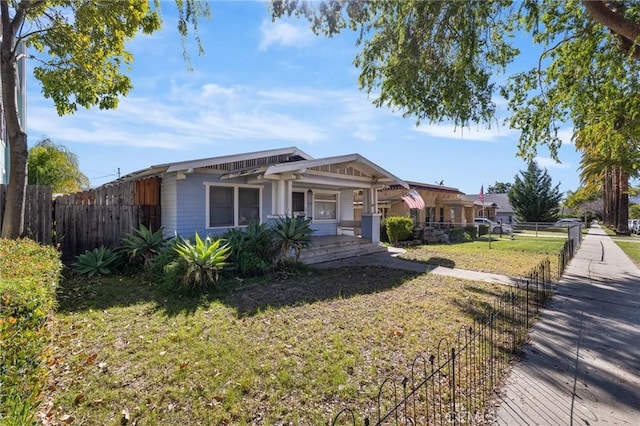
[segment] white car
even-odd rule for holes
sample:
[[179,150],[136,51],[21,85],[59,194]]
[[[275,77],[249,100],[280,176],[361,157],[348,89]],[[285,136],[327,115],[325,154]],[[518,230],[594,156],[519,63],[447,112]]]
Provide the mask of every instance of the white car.
[[573,226],[578,225],[581,223],[581,219],[577,218],[561,218],[553,225],[556,227],[569,227]]
[[512,233],[512,227],[508,224],[500,223],[492,221],[486,218],[474,218],[474,225],[486,225],[490,227],[491,233],[495,234],[504,233],[508,234]]

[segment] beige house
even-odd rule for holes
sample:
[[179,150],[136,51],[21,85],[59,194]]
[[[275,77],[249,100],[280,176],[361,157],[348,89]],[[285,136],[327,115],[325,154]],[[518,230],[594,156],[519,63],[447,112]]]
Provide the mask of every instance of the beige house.
[[[412,202],[404,199],[408,194],[407,188],[397,185],[390,185],[378,191],[378,211],[384,218],[390,216],[408,216],[412,218],[418,228],[428,226],[443,226],[447,227],[454,226],[464,226],[472,223],[481,207],[478,200],[474,201],[464,197],[464,193],[456,188],[448,187],[441,185],[406,181],[410,188],[421,197],[425,208],[413,208],[409,205],[416,206]],[[362,193],[356,193],[354,200],[354,219],[359,221],[363,210]],[[484,214],[489,213],[490,206],[485,206]]]

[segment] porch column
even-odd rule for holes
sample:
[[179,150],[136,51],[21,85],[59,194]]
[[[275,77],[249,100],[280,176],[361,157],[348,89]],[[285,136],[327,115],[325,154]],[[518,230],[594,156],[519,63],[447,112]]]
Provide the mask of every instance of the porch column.
[[277,204],[276,214],[283,217],[286,213],[286,203],[285,205],[286,198],[285,193],[286,195],[286,185],[284,180],[277,180],[277,195],[276,206]]
[[361,218],[361,229],[362,237],[368,239],[374,243],[380,243],[380,227],[381,215],[376,213],[364,213]]
[[289,216],[293,216],[292,203],[292,192],[293,186],[292,188],[293,181],[289,180],[286,183],[286,195],[287,201],[286,206],[287,204],[287,215]]
[[363,191],[363,209],[362,213],[364,214],[371,213],[370,206],[371,202],[370,201],[370,191],[364,190]]

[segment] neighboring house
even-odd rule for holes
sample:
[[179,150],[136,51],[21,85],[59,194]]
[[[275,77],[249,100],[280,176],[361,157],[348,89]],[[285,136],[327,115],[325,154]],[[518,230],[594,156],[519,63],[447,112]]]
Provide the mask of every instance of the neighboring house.
[[484,217],[496,222],[500,221],[503,223],[513,223],[515,220],[513,209],[509,201],[507,193],[503,193],[499,194],[484,194],[484,203],[481,203],[477,195],[465,195],[463,198],[474,201],[474,208],[476,212],[475,217]]
[[[24,42],[18,43],[17,61],[18,75],[17,88],[16,93],[19,118],[23,128],[26,129],[26,72],[25,68],[26,48]],[[9,176],[9,163],[10,165],[8,137],[4,113],[4,107],[0,96],[0,184],[7,184]]]
[[311,224],[316,236],[336,235],[341,233],[343,224],[354,221],[354,195],[356,191],[363,194],[364,206],[358,222],[363,237],[379,243],[378,189],[391,185],[408,188],[407,184],[387,171],[358,154],[354,154],[316,159],[294,147],[278,149],[158,165],[123,176],[119,181],[141,181],[153,177],[161,179],[160,190],[161,224],[167,236],[180,235],[190,238],[196,231],[201,235],[218,235],[231,228],[242,227],[256,220],[267,222],[283,216],[297,216],[311,219]]
[[[378,191],[378,208],[383,217],[394,216],[408,216],[413,219],[417,227],[437,225],[441,224],[450,225],[461,225],[473,223],[474,213],[473,202],[463,198],[464,194],[459,189],[440,185],[406,181],[410,188],[419,194],[421,201],[418,207],[407,198],[408,190],[400,185],[392,185]],[[357,220],[363,210],[360,201],[361,196],[356,194],[355,216]]]

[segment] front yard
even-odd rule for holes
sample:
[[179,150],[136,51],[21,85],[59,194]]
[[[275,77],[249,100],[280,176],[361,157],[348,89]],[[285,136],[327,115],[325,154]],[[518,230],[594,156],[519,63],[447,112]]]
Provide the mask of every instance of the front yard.
[[[45,424],[115,425],[120,424],[166,425],[275,424],[308,425],[326,424],[345,406],[362,415],[372,415],[379,386],[386,379],[403,376],[418,353],[431,354],[443,338],[452,343],[462,326],[470,324],[506,289],[497,285],[367,266],[327,270],[306,269],[250,285],[249,280],[235,283],[243,287],[214,294],[186,295],[167,291],[144,275],[104,278],[67,277],[59,291],[59,306],[54,321],[55,335],[47,396],[39,416]],[[438,259],[450,266],[518,275],[538,265],[540,243],[493,241],[491,251],[485,242],[446,246],[428,246],[408,252],[415,258]],[[509,242],[512,252],[517,245],[524,250],[513,254],[507,249]],[[549,246],[550,252],[556,254],[559,248]]]

